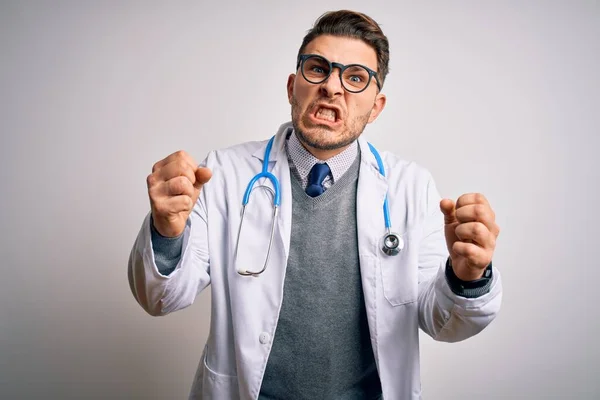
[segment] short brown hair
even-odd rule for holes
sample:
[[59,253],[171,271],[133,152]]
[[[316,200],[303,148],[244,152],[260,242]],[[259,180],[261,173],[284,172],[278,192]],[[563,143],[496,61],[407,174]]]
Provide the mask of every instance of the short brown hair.
[[303,53],[307,45],[313,40],[319,36],[324,35],[329,35],[354,38],[359,39],[372,47],[376,52],[378,63],[377,69],[378,77],[382,86],[389,69],[389,43],[387,38],[383,33],[379,25],[371,18],[363,13],[347,10],[341,10],[328,12],[320,16],[315,23],[312,29],[309,30],[304,38],[298,53],[298,57]]

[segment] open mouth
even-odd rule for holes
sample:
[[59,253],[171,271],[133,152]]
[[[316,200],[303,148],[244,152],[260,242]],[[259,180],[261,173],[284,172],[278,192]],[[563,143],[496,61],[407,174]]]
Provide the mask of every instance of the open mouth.
[[318,111],[315,113],[315,118],[331,122],[335,122],[338,118],[337,113],[335,110],[327,108],[320,107],[316,110]]
[[310,116],[314,123],[322,124],[332,126],[337,126],[342,122],[340,112],[337,108],[324,106],[317,106],[314,111]]

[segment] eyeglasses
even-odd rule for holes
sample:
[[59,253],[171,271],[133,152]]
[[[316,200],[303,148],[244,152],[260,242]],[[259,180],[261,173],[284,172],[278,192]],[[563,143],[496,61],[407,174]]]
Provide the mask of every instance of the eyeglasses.
[[340,81],[345,90],[352,93],[359,93],[367,89],[373,76],[380,91],[382,89],[376,72],[363,65],[355,64],[344,65],[336,62],[331,62],[322,56],[315,54],[303,54],[298,56],[297,69],[300,68],[304,79],[313,84],[319,84],[327,80],[335,67],[340,69]]

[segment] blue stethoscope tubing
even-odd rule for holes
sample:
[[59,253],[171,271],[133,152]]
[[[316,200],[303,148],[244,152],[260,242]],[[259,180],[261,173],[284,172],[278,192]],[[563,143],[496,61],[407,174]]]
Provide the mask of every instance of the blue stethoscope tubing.
[[[237,262],[237,258],[240,236],[244,219],[245,209],[249,202],[251,193],[253,191],[255,183],[262,178],[267,178],[273,184],[273,189],[263,185],[259,186],[271,192],[273,196],[273,216],[271,228],[269,244],[265,261],[263,268],[259,271],[251,271],[242,269],[238,269],[238,274],[246,276],[257,276],[266,270],[270,256],[272,244],[274,236],[275,223],[281,202],[280,184],[278,180],[272,173],[268,172],[268,165],[271,152],[275,137],[274,135],[269,141],[266,148],[261,172],[254,176],[248,184],[243,197],[242,204],[241,218],[236,243],[234,254],[234,262]],[[392,232],[392,228],[389,210],[389,205],[387,193],[386,194],[383,205],[384,218],[386,233],[382,239],[381,249],[386,255],[393,256],[397,255],[402,249],[404,245],[403,241],[400,235]],[[370,149],[376,160],[380,174],[385,178],[385,171],[383,162],[378,152],[372,144],[368,143]]]
[[243,207],[247,205],[254,185],[258,179],[263,178],[268,178],[273,185],[274,189],[274,197],[273,201],[274,207],[279,207],[281,199],[280,198],[280,187],[278,179],[272,174],[268,170],[268,165],[271,151],[274,141],[274,137],[272,137],[268,143],[266,148],[264,157],[262,170],[259,174],[255,175],[249,183],[245,192],[242,203]]
[[[385,224],[386,230],[391,231],[391,221],[389,213],[389,206],[387,192],[386,194],[383,205],[384,220]],[[368,142],[368,145],[377,162],[379,171],[382,176],[385,177],[385,169],[381,158],[378,152],[372,144]]]
[[[390,217],[388,196],[387,192],[384,201],[383,208],[385,227],[387,232],[382,239],[381,249],[387,256],[397,256],[404,246],[404,242],[401,236],[393,232],[392,231],[391,219]],[[370,149],[376,160],[380,174],[385,178],[385,169],[381,158],[378,152],[372,144],[368,143]]]

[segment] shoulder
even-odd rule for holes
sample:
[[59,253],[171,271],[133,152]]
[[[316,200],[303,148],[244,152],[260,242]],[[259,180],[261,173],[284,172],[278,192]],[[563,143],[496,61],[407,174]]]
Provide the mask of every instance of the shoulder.
[[292,126],[291,120],[280,125],[274,137],[271,133],[266,139],[253,141],[247,141],[219,149],[213,150],[208,154],[207,159],[208,163],[213,163],[217,164],[224,163],[238,163],[237,166],[243,165],[244,161],[254,164],[257,160],[261,163],[268,143],[273,137],[274,140],[273,149],[270,160],[276,160],[278,153],[281,153],[284,147],[284,143],[288,133]]
[[429,214],[439,201],[439,195],[435,181],[429,169],[422,165],[414,161],[404,159],[390,152],[382,152],[382,158],[386,167],[386,174],[389,192],[397,199],[402,197],[406,204],[412,205],[416,212],[422,214]]
[[206,157],[205,164],[208,166],[212,165],[235,164],[251,159],[253,154],[264,148],[266,141],[248,141],[217,149],[211,150]]
[[[405,159],[389,151],[381,151],[380,155],[385,169],[385,179],[387,186],[387,193],[390,200],[390,211],[396,215],[395,220],[400,222],[398,226],[404,226],[406,232],[415,224],[419,224],[423,217],[431,214],[438,209],[439,197],[432,175],[426,167],[414,161]],[[376,164],[373,157],[366,156],[372,160],[365,160],[367,165],[374,168]]]
[[381,155],[386,171],[386,176],[392,181],[397,180],[426,183],[433,179],[431,173],[428,168],[412,160],[408,160],[388,151],[382,151]]

